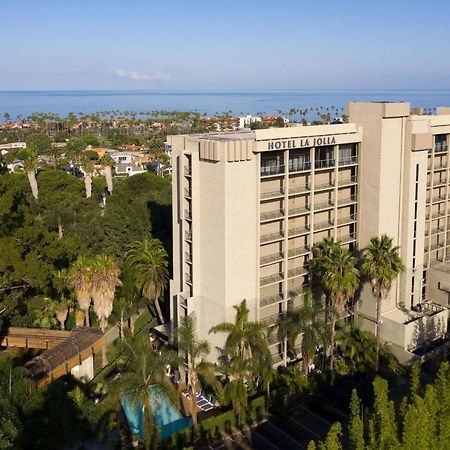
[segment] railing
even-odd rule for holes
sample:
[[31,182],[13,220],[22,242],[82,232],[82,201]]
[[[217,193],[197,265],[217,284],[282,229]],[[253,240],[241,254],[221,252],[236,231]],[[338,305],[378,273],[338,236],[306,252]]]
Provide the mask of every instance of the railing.
[[185,274],[185,279],[186,283],[191,284],[192,284],[192,278],[190,274],[186,273]]
[[309,184],[306,184],[302,186],[297,186],[290,188],[289,189],[288,193],[289,195],[306,192],[310,191],[311,188]]
[[191,196],[191,190],[187,188],[185,188],[185,197],[190,198]]
[[351,195],[348,197],[342,198],[338,198],[338,205],[341,206],[345,204],[355,203],[357,200],[357,195]]
[[328,182],[319,183],[315,183],[315,185],[314,187],[316,191],[318,190],[322,190],[326,189],[333,188],[335,185],[334,181],[326,181]]
[[179,305],[184,308],[187,309],[187,299],[184,297],[180,295],[179,298]]
[[308,246],[303,246],[299,247],[288,250],[288,258],[289,258],[295,257],[307,254],[309,254],[310,250]]
[[261,298],[260,301],[260,307],[264,307],[272,305],[279,302],[283,301],[283,294],[278,294],[274,295]]
[[[439,187],[444,186],[447,184],[447,180],[434,180],[433,186],[435,187]],[[431,181],[427,181],[427,187],[431,187],[432,184]]]
[[430,197],[426,198],[426,202],[429,203],[439,203],[447,200],[445,196],[438,195],[431,198]]
[[282,272],[279,273],[267,276],[260,278],[260,285],[261,287],[278,282],[283,281],[284,275]]
[[261,176],[269,176],[273,175],[284,174],[285,170],[285,166],[284,165],[280,165],[276,166],[266,165],[268,166],[261,166],[260,171]]
[[185,218],[188,220],[192,220],[191,212],[189,210],[185,210]]
[[262,221],[266,221],[273,220],[284,217],[285,211],[284,213],[284,209],[280,209],[276,210],[267,212],[264,212],[260,214],[260,220]]
[[315,168],[318,169],[329,168],[334,166],[335,165],[335,161],[334,158],[332,159],[320,160],[316,160],[315,163]]
[[185,240],[192,241],[192,231],[185,231]]
[[303,287],[300,288],[291,290],[288,291],[288,300],[291,300],[303,294]]
[[284,253],[282,252],[278,252],[273,254],[260,257],[260,266],[270,264],[275,262],[280,261],[284,259]]
[[315,203],[314,206],[314,211],[318,211],[328,209],[333,207],[334,205],[333,201],[325,201],[327,202]]
[[276,190],[267,192],[261,192],[261,199],[265,199],[274,197],[278,197],[283,196],[285,192],[284,189],[280,189]]
[[436,170],[443,169],[447,168],[447,163],[446,161],[444,162],[437,162],[436,164],[432,165],[433,164],[428,164],[428,168],[427,166],[428,171],[433,170],[431,169]]
[[345,165],[349,165],[356,164],[358,161],[358,159],[357,155],[353,155],[353,156],[344,157],[340,157],[339,160],[339,166]]
[[189,252],[185,252],[185,258],[186,262],[191,263],[192,263],[192,256]]
[[299,268],[289,269],[288,272],[288,278],[292,278],[294,277],[307,275],[309,272],[306,268],[302,267],[297,267]]
[[444,244],[442,243],[438,243],[434,244],[429,247],[429,251],[431,252],[444,248]]
[[317,231],[318,231],[333,227],[334,225],[334,221],[332,220],[328,220],[326,221],[325,221],[317,223],[314,224],[314,230]]
[[289,237],[306,234],[309,233],[310,229],[308,225],[305,225],[305,226],[293,228],[288,230],[288,235]]
[[289,171],[290,173],[294,172],[298,172],[307,171],[311,170],[311,165],[310,161],[302,162],[303,163],[297,162],[289,161]]
[[338,218],[336,223],[339,226],[354,222],[356,221],[356,214],[352,214],[346,217]]
[[186,167],[185,166],[184,171],[185,176],[191,176],[192,172],[190,167]]
[[354,175],[352,176],[340,179],[338,179],[338,186],[341,187],[348,185],[358,184],[357,183],[358,179],[356,175]]
[[280,317],[283,316],[283,313],[279,313],[263,318],[260,319],[260,322],[267,326],[272,326],[278,323]]
[[260,242],[263,243],[267,243],[267,242],[279,240],[284,238],[284,231],[280,231],[278,232],[272,233],[260,236]]
[[302,214],[307,213],[310,211],[310,207],[307,205],[303,206],[301,206],[294,208],[289,208],[288,211],[288,216],[298,215]]

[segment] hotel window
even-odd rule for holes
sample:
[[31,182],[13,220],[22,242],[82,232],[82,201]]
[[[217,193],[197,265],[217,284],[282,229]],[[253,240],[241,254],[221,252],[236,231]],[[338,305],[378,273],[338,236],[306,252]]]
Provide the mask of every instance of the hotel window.
[[447,152],[448,147],[447,140],[447,135],[445,134],[435,135],[435,152]]
[[295,150],[291,150],[289,154],[289,171],[293,172],[297,171],[310,170],[310,149],[297,149]]
[[357,162],[357,157],[356,144],[342,144],[344,145],[339,145],[339,165],[352,164],[356,162]]
[[315,168],[323,168],[330,167],[334,165],[334,146],[324,146],[322,147],[316,147],[315,152]]
[[269,175],[273,175],[277,174],[284,173],[284,152],[268,152],[261,155],[261,175],[265,176]]

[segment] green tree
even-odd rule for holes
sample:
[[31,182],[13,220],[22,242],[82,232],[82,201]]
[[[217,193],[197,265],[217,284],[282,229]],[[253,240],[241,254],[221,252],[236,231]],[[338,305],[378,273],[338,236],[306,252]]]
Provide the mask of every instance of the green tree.
[[68,273],[68,284],[74,289],[79,307],[85,314],[85,318],[86,326],[90,327],[90,321],[89,312],[92,299],[92,282],[93,274],[92,261],[84,257],[79,257],[72,265]]
[[136,285],[143,297],[155,305],[157,313],[160,323],[164,323],[164,318],[160,307],[159,300],[162,296],[167,285],[169,275],[168,270],[168,256],[160,241],[157,239],[146,238],[142,241],[136,241],[130,244],[125,255],[125,260],[128,267],[133,271]]
[[361,403],[357,394],[357,390],[353,389],[351,398],[350,409],[351,414],[349,424],[349,444],[350,450],[364,450],[365,447],[364,442],[364,425],[361,416]]
[[208,354],[210,349],[209,343],[205,340],[202,341],[198,339],[196,329],[196,319],[193,313],[182,318],[179,326],[175,331],[179,351],[186,364],[187,374],[187,382],[189,390],[190,406],[193,426],[197,427],[197,414],[196,395],[200,388],[199,377],[200,373],[205,370],[205,363],[202,358]]
[[361,269],[364,275],[369,278],[374,296],[376,300],[376,370],[378,370],[379,364],[380,336],[380,327],[381,301],[388,297],[393,282],[405,269],[404,265],[399,254],[399,247],[393,245],[393,239],[384,234],[382,236],[372,238],[367,248],[364,253]]

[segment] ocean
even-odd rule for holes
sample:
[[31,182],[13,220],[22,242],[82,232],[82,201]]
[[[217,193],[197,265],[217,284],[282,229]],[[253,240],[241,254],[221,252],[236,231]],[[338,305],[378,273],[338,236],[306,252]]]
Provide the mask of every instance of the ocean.
[[227,112],[235,116],[247,114],[285,114],[292,108],[313,111],[306,116],[311,119],[317,116],[316,108],[322,107],[322,112],[326,113],[328,108],[331,115],[335,116],[336,108],[341,115],[348,101],[408,101],[414,106],[433,109],[438,106],[450,106],[450,90],[374,90],[370,91],[354,90],[224,90],[217,91],[205,90],[174,90],[108,91],[94,90],[92,91],[0,91],[0,123],[4,119],[3,114],[8,113],[13,120],[20,116],[25,118],[33,113],[55,113],[63,116],[70,112],[87,114],[102,111],[118,110],[122,111],[147,112],[156,110],[197,111],[203,114],[212,115]]

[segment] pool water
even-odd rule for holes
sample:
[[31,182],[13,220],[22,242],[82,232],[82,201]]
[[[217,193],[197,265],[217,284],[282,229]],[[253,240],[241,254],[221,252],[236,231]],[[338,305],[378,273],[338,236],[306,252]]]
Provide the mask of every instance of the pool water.
[[[154,417],[154,423],[160,430],[160,439],[163,439],[187,427],[191,426],[191,418],[184,417],[175,407],[152,386],[149,388],[151,405]],[[122,407],[131,431],[134,435],[143,438],[143,415],[141,402],[132,403],[125,395],[121,400]]]

